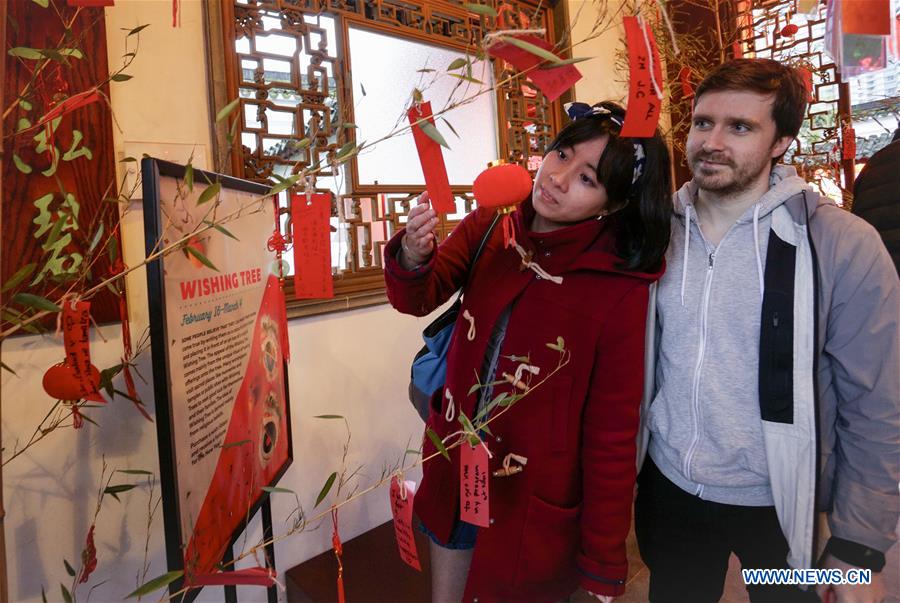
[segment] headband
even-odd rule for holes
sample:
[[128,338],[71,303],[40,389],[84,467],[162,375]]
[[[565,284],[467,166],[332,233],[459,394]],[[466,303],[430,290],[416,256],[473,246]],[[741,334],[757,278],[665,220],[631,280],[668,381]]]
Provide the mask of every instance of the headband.
[[[622,117],[613,113],[607,108],[600,106],[591,106],[586,103],[576,102],[571,102],[564,105],[567,114],[572,121],[576,121],[583,118],[592,118],[607,119],[618,126],[621,130],[624,121]],[[633,176],[631,184],[633,189],[643,173],[646,157],[643,145],[640,139],[634,138],[630,138],[634,151],[634,161]]]

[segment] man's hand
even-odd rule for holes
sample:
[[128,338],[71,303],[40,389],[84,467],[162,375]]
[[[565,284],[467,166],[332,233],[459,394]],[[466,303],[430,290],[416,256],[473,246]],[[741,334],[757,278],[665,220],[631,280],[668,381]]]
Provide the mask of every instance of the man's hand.
[[404,268],[411,269],[426,262],[434,250],[435,242],[434,229],[438,221],[436,212],[430,208],[429,197],[427,191],[420,195],[416,206],[410,209],[406,226],[406,232],[401,242],[402,252],[399,259]]
[[[821,584],[816,587],[816,591],[824,603],[881,603],[886,595],[882,573],[871,572],[871,584],[855,584],[833,585]],[[838,559],[828,553],[823,562],[822,569],[840,569],[846,577],[848,570],[857,568]],[[833,594],[825,595],[830,589]]]

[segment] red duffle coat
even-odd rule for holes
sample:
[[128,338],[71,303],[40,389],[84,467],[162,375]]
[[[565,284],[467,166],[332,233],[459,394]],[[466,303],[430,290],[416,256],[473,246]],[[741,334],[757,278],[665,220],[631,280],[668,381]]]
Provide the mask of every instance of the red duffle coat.
[[[434,394],[428,425],[441,439],[461,429],[457,419],[446,421],[447,389],[460,410],[471,418],[476,412],[478,393],[468,394],[481,367],[494,324],[506,306],[512,307],[495,375],[514,374],[518,363],[510,356],[526,356],[542,370],[536,381],[556,368],[560,354],[546,346],[562,337],[572,357],[567,365],[490,424],[486,442],[493,455],[488,471],[497,470],[508,452],[528,458],[523,471],[509,477],[490,477],[490,528],[479,528],[463,601],[557,601],[581,586],[596,594],[621,595],[627,572],[625,541],[629,529],[636,469],[635,449],[642,385],[649,284],[662,275],[627,272],[616,267],[620,260],[614,253],[615,217],[587,221],[547,233],[528,232],[534,210],[528,200],[513,214],[518,241],[549,274],[564,277],[559,285],[521,268],[521,258],[515,249],[504,248],[502,229],[497,226],[472,272],[469,267],[477,246],[493,218],[493,210],[479,209],[468,215],[439,247],[426,265],[408,272],[395,259],[403,232],[390,239],[385,252],[385,277],[389,300],[398,311],[418,316],[429,314],[464,286],[463,308],[474,318],[474,339],[468,340],[469,323],[461,313],[449,348],[446,388]],[[439,456],[425,464],[414,504],[418,517],[443,543],[448,540],[459,506],[459,448],[454,448],[449,462]],[[429,438],[424,439],[424,456],[436,452]]]

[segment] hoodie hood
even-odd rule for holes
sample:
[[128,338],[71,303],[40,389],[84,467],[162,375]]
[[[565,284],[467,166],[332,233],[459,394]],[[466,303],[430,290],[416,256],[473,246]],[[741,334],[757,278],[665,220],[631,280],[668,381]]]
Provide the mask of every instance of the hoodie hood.
[[[764,293],[764,272],[760,249],[760,233],[759,220],[766,217],[790,198],[809,188],[805,180],[799,177],[794,167],[778,164],[770,171],[769,190],[737,220],[736,225],[752,221],[760,300]],[[681,301],[684,306],[684,296],[687,279],[688,255],[690,243],[691,221],[697,222],[695,204],[698,188],[693,179],[683,185],[676,193],[674,203],[674,212],[682,221],[685,240],[682,262]]]

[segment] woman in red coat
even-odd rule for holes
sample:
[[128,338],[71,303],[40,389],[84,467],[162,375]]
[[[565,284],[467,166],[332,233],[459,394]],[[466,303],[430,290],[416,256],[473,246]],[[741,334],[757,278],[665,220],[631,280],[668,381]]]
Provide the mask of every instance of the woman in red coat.
[[[641,395],[649,286],[661,276],[670,227],[671,195],[669,155],[661,138],[633,139],[618,136],[625,114],[618,105],[574,103],[566,108],[573,120],[553,141],[536,176],[531,196],[514,212],[515,238],[523,253],[505,245],[499,227],[491,233],[473,270],[469,270],[477,247],[493,221],[493,211],[482,208],[470,213],[438,248],[434,243],[435,212],[428,207],[427,193],[410,212],[407,225],[387,245],[385,278],[390,303],[401,312],[424,317],[445,302],[462,286],[465,295],[448,354],[446,385],[433,396],[427,426],[443,439],[460,430],[459,413],[471,418],[498,393],[516,390],[506,383],[469,392],[477,378],[484,384],[514,373],[524,357],[545,376],[557,367],[561,353],[546,346],[562,337],[571,361],[491,423],[482,438],[493,455],[489,462],[489,528],[478,528],[459,519],[459,446],[450,451],[451,462],[439,457],[427,463],[413,506],[431,540],[433,601],[559,601],[580,586],[606,600],[623,592],[627,571],[625,540],[629,529],[635,473],[635,444]],[[424,456],[436,451],[429,438],[425,437]],[[500,471],[505,460],[522,471]]]

